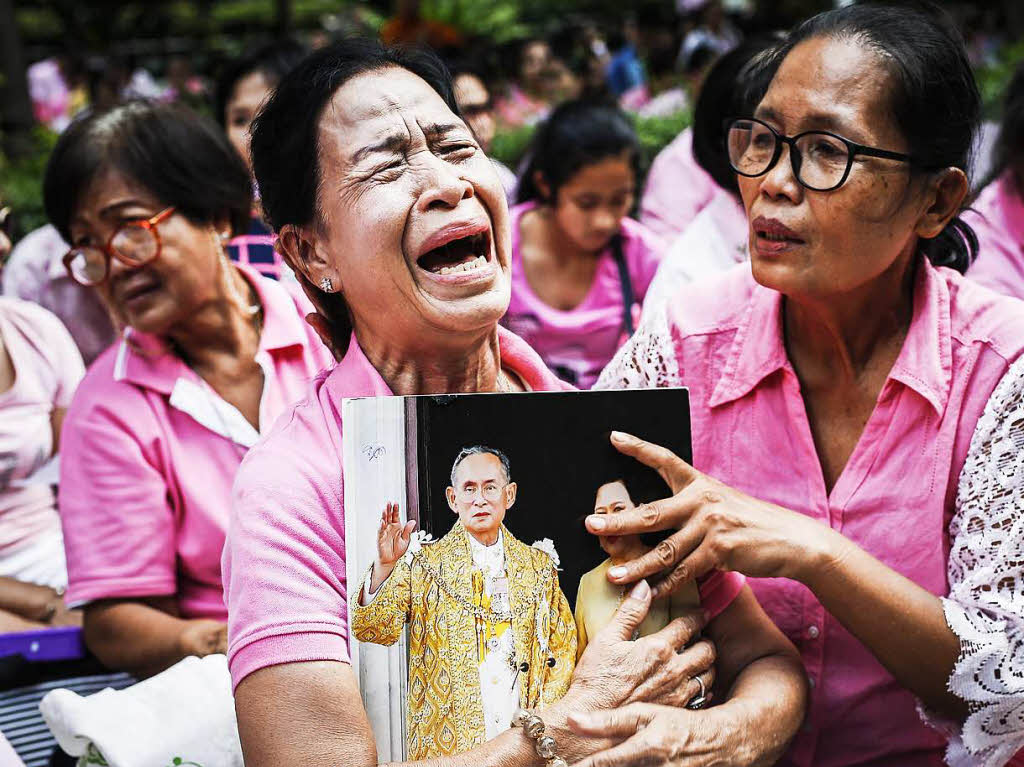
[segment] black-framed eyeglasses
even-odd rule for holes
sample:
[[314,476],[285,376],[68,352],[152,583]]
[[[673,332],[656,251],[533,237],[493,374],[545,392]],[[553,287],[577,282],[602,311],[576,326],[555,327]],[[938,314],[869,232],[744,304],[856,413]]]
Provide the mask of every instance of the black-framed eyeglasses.
[[832,191],[843,185],[849,177],[854,159],[858,154],[914,164],[916,160],[910,155],[859,144],[827,131],[807,131],[792,137],[782,135],[765,122],[754,118],[731,118],[725,124],[726,148],[730,165],[735,172],[746,177],[757,177],[765,174],[775,166],[781,156],[783,145],[790,147],[790,160],[795,177],[802,186],[818,192]]

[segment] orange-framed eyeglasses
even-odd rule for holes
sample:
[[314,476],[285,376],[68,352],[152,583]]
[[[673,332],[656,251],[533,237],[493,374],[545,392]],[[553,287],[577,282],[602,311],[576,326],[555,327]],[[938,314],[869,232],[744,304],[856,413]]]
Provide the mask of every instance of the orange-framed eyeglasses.
[[172,205],[150,218],[124,222],[112,233],[105,246],[84,246],[71,248],[64,256],[63,263],[71,278],[84,286],[94,286],[103,283],[109,276],[111,259],[115,258],[130,267],[139,267],[154,260],[160,255],[162,244],[157,226],[171,216],[176,210]]

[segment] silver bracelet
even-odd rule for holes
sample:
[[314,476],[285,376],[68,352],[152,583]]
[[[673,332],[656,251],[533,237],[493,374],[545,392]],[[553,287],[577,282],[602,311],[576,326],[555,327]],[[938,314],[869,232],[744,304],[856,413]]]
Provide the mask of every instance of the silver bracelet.
[[543,721],[536,713],[519,708],[512,717],[511,727],[521,727],[529,738],[533,739],[535,750],[539,757],[545,760],[548,767],[568,767],[568,763],[556,754],[556,740],[550,735],[545,735],[545,726]]

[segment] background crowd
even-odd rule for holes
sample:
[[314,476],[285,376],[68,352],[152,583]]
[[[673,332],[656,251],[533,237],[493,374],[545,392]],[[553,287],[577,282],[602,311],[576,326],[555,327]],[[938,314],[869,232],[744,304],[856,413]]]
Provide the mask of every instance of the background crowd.
[[[0,728],[28,767],[48,764],[55,744],[25,722],[53,677],[87,692],[104,683],[122,687],[192,657],[228,651],[227,613],[220,558],[229,534],[233,482],[249,449],[306,394],[310,380],[347,353],[354,325],[388,309],[369,279],[343,298],[338,277],[312,280],[294,265],[316,257],[298,227],[303,191],[267,159],[273,146],[302,167],[316,167],[313,134],[263,134],[250,152],[251,125],[276,88],[309,54],[357,33],[391,44],[428,46],[440,55],[452,76],[458,108],[495,171],[509,209],[511,302],[501,318],[503,355],[526,360],[519,338],[541,357],[543,374],[522,363],[501,389],[595,386],[644,383],[700,385],[624,363],[622,348],[664,368],[655,346],[676,343],[649,330],[672,310],[674,296],[749,260],[747,211],[724,127],[731,118],[751,115],[768,83],[753,83],[750,75],[793,25],[822,7],[720,0],[643,3],[627,13],[600,6],[545,15],[530,4],[494,4],[489,15],[512,14],[503,26],[484,27],[438,5],[400,0],[393,7],[343,10],[295,20],[297,10],[280,3],[278,21],[286,36],[248,28],[192,57],[166,41],[134,48],[117,40],[73,50],[49,49],[24,8],[0,7],[22,26],[23,84],[35,123],[30,129],[6,110],[0,141],[0,633],[82,625],[90,657],[52,670],[0,658],[9,697],[0,699]],[[1024,19],[1013,2],[949,5],[963,32],[981,94],[981,128],[964,164],[968,223],[978,239],[978,258],[966,268],[966,278],[1006,296],[1024,299]],[[489,255],[468,241],[466,252],[436,249],[422,255],[421,266],[445,277],[471,271]]]

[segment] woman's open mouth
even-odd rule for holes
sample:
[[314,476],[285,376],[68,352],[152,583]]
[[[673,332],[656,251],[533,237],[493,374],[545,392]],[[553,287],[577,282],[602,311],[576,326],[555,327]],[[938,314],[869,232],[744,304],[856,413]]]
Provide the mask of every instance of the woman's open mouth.
[[437,234],[426,243],[430,248],[416,259],[417,266],[432,275],[449,278],[448,281],[462,282],[471,280],[491,273],[493,264],[490,226],[482,224],[478,225],[452,227]]

